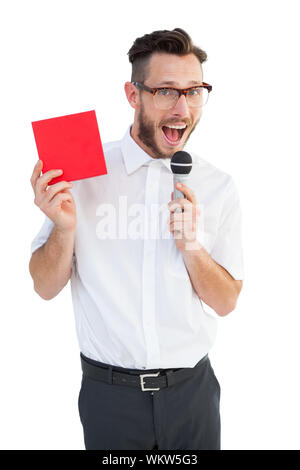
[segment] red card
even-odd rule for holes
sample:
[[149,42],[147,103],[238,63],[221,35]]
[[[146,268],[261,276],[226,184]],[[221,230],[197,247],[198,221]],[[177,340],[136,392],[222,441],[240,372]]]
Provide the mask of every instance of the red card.
[[63,173],[59,176],[52,179],[48,184],[50,185],[62,181],[71,181],[107,174],[107,170],[102,146],[95,110],[32,122],[32,126],[38,153],[39,159],[43,161],[43,165],[42,174],[53,169],[62,169]]

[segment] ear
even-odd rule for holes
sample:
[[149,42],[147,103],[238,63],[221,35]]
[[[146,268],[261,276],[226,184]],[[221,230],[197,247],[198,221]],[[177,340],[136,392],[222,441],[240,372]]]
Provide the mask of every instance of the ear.
[[130,82],[126,82],[124,86],[125,93],[128,101],[131,107],[132,107],[135,109],[139,108],[140,103],[139,94],[139,93],[136,87]]

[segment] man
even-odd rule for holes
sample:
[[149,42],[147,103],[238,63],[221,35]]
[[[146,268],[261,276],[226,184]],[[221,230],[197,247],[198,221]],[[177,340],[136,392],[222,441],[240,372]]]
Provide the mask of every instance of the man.
[[[206,60],[206,53],[194,45],[185,30],[177,28],[172,31],[156,31],[137,39],[128,53],[132,68],[131,82],[125,82],[125,91],[129,104],[135,109],[134,120],[122,140],[103,144],[108,173],[98,177],[54,184],[47,191],[47,183],[58,174],[55,169],[40,176],[41,162],[37,163],[31,178],[36,203],[46,216],[45,223],[31,245],[30,271],[36,292],[44,299],[53,299],[70,279],[83,374],[78,403],[86,449],[220,449],[220,385],[211,366],[208,353],[215,340],[217,316],[225,316],[234,309],[242,286],[243,272],[241,240],[241,217],[238,193],[232,177],[191,152],[193,165],[188,182],[179,188],[186,197],[173,199],[173,175],[170,168],[170,159],[176,151],[182,150],[200,120],[211,86],[203,82],[202,62]],[[205,312],[202,301],[211,307],[217,315]]]

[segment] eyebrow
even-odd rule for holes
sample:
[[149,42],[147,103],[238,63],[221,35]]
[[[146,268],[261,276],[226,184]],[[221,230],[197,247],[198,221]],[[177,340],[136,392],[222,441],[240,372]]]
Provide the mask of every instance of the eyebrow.
[[[166,84],[169,85],[174,85],[172,86],[176,85],[177,82],[171,81],[163,81],[158,84],[158,87]],[[203,83],[201,82],[192,80],[192,81],[189,82],[190,85],[199,85]]]

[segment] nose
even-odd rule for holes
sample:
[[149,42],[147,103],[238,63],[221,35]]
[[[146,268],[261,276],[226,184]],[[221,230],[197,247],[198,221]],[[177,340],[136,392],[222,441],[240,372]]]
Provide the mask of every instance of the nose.
[[176,104],[173,108],[173,114],[174,114],[178,115],[182,117],[186,116],[185,117],[189,116],[189,107],[186,100],[186,97],[182,94],[179,98]]

